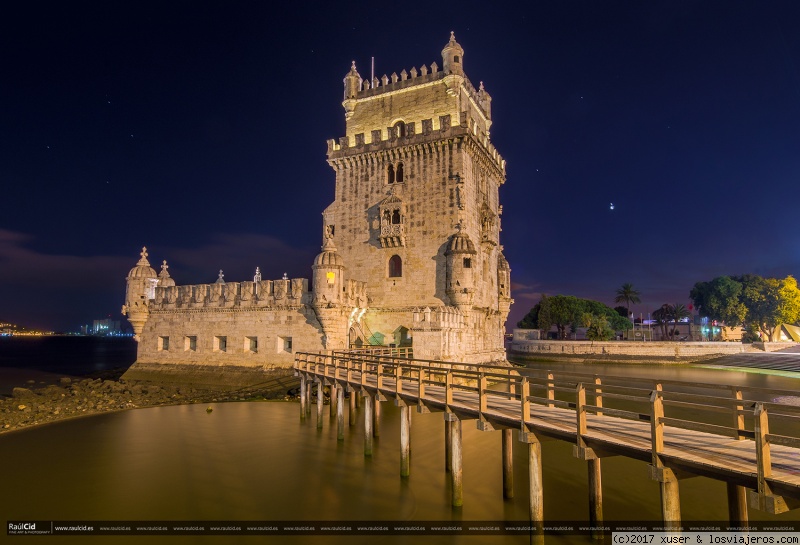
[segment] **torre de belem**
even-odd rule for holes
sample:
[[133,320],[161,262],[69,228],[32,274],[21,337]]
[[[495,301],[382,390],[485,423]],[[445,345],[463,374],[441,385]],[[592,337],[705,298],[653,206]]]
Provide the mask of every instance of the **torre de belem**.
[[252,281],[226,281],[221,273],[216,284],[176,285],[164,261],[160,275],[151,268],[146,249],[128,276],[124,310],[139,342],[136,365],[171,364],[274,369],[291,367],[296,351],[316,352],[374,345],[412,347],[415,358],[471,363],[504,362],[504,329],[510,306],[510,269],[499,242],[501,210],[498,188],[505,182],[505,162],[490,142],[491,98],[481,83],[476,90],[464,73],[464,51],[452,35],[442,51],[442,66],[433,64],[365,80],[353,64],[344,79],[345,136],[328,141],[327,161],[335,173],[335,199],[323,212],[321,253],[314,260],[311,279],[262,280],[258,271]]

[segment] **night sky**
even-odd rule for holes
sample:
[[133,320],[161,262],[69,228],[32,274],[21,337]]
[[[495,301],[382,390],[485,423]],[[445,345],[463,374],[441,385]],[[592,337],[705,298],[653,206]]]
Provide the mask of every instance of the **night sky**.
[[614,291],[628,281],[641,291],[643,302],[632,310],[646,314],[665,303],[686,303],[693,283],[725,274],[800,275],[800,236],[797,198],[800,174],[800,1],[544,1],[498,8],[493,2],[363,3],[165,2],[18,2],[4,9],[0,30],[0,319],[31,327],[72,331],[96,318],[122,319],[126,275],[146,244],[154,269],[166,258],[177,284],[212,283],[222,268],[228,281],[249,280],[259,265],[265,278],[310,277],[312,261],[320,249],[321,211],[333,200],[334,172],[326,163],[326,139],[343,136],[342,80],[352,59],[365,77],[373,55],[378,76],[437,62],[452,30],[465,51],[464,69],[473,83],[483,82],[493,98],[492,142],[507,161],[507,181],[499,193],[504,207],[501,241],[512,270],[514,304],[508,324],[511,328],[543,294],[572,294],[613,304]]

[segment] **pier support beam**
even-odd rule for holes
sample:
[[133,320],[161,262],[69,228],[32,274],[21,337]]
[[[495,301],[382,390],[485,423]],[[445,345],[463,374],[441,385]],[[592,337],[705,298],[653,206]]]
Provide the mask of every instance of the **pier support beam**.
[[372,457],[373,443],[373,435],[372,431],[373,419],[373,399],[368,393],[364,392],[363,394],[364,416],[364,455]]
[[544,520],[543,497],[543,473],[541,443],[534,433],[526,431],[519,431],[519,440],[528,444],[529,486],[530,504],[529,515],[531,523],[537,528],[532,532],[532,543],[539,544],[544,544],[543,524]]
[[324,389],[322,381],[318,379],[317,384],[317,428],[322,429],[323,410],[324,400]]
[[305,409],[306,418],[310,418],[311,414],[311,397],[313,386],[313,381],[309,378],[307,378],[306,383],[307,381],[305,393],[306,398]]
[[305,376],[301,376],[300,385],[301,418],[301,420],[305,420],[306,416],[306,412],[307,408],[306,409],[307,400],[306,396],[307,380]]
[[729,519],[731,526],[742,526],[746,525],[748,521],[747,500],[746,488],[729,482],[727,484],[727,494]]
[[350,391],[349,402],[349,417],[348,421],[350,426],[354,426],[356,422],[356,400],[357,396],[355,391]]
[[444,433],[445,435],[445,471],[449,473],[452,469],[451,463],[452,457],[452,440],[451,435],[452,431],[452,421],[445,419]]
[[659,468],[661,476],[659,479],[660,484],[662,519],[666,530],[675,529],[679,529],[681,519],[679,489],[679,482],[677,477],[673,471],[668,467]]
[[401,477],[408,477],[410,474],[410,411],[408,405],[404,402],[400,401],[400,455],[401,457],[400,472]]
[[337,441],[344,441],[344,411],[343,407],[344,403],[344,394],[342,385],[337,385],[336,390],[336,395],[337,401],[336,405],[337,409],[336,413],[337,415]]
[[513,485],[513,454],[512,429],[502,429],[502,438],[503,490],[503,497],[507,499],[513,498],[514,494]]
[[[601,479],[601,462],[600,458],[595,458],[587,460],[589,495],[589,516],[590,526],[595,527],[602,526],[603,518],[602,484]],[[592,531],[592,538],[598,540],[603,540],[603,531],[596,532]]]
[[338,399],[338,395],[337,391],[340,387],[334,382],[330,388],[330,419],[333,420],[338,413],[337,404]]
[[379,437],[380,433],[380,421],[381,413],[380,396],[377,392],[373,400],[373,424],[372,431],[373,437]]
[[450,467],[452,490],[452,507],[460,507],[463,505],[463,484],[462,479],[463,475],[462,466],[462,428],[461,421],[453,413],[444,413],[445,420],[450,426],[450,450],[451,456],[450,463]]

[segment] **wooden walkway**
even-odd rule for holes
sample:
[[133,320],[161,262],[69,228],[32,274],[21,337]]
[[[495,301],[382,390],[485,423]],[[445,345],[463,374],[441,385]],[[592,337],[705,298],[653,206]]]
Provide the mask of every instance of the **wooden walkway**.
[[[372,406],[378,401],[391,399],[402,408],[416,407],[419,412],[443,411],[447,425],[458,422],[457,432],[447,432],[448,444],[453,438],[459,453],[453,454],[454,445],[447,444],[449,458],[460,472],[460,422],[473,419],[483,431],[519,429],[518,439],[531,447],[530,463],[541,465],[539,441],[553,438],[572,443],[575,456],[588,461],[590,474],[596,473],[596,489],[589,492],[593,523],[602,520],[602,496],[599,483],[600,461],[603,457],[618,455],[650,462],[650,477],[662,483],[662,513],[665,523],[679,523],[678,480],[700,475],[727,482],[731,523],[747,522],[747,506],[777,514],[800,506],[800,392],[569,373],[556,374],[521,368],[470,365],[408,359],[405,354],[387,350],[384,354],[364,351],[333,352],[329,354],[297,354],[295,370],[300,375],[304,415],[310,410],[311,382],[331,388],[332,412],[335,406],[342,426],[343,389],[363,395],[367,409],[365,425],[370,432]],[[542,467],[531,467],[531,519],[536,520],[542,492],[536,489]],[[364,449],[371,452],[371,437]],[[454,482],[460,489],[460,473]],[[322,405],[318,403],[318,413],[321,418]],[[454,498],[454,506],[462,500]]]

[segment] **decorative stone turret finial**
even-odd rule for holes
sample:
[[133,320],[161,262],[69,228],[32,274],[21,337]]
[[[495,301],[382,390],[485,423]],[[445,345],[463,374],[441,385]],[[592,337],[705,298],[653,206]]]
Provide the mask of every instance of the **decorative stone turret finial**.
[[144,266],[150,266],[150,264],[147,258],[148,257],[147,248],[143,246],[142,250],[140,253],[140,259],[137,263],[137,265]]
[[283,274],[282,280],[288,280],[288,275],[285,271]]
[[257,265],[255,272],[255,274],[253,280],[255,282],[260,282],[262,279],[260,269]]
[[223,284],[225,283],[224,278],[223,270],[221,268],[219,272],[218,278],[215,283],[219,283]]
[[351,68],[344,79],[344,101],[355,99],[357,94],[360,90],[362,81],[361,77],[356,68],[355,61],[352,61]]
[[161,268],[161,271],[158,276],[158,282],[157,286],[162,287],[168,287],[175,286],[175,281],[171,277],[167,269],[169,268],[166,260],[163,260]]

